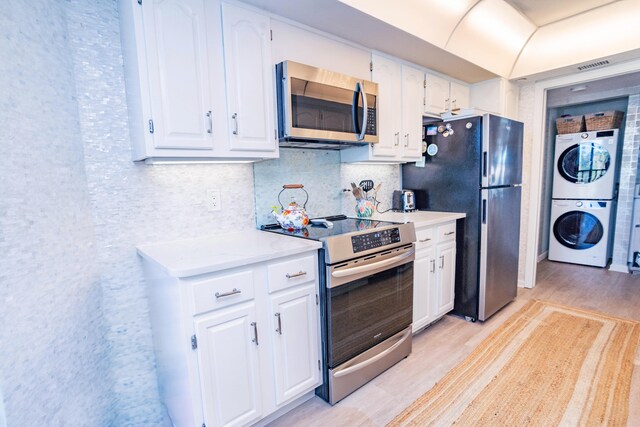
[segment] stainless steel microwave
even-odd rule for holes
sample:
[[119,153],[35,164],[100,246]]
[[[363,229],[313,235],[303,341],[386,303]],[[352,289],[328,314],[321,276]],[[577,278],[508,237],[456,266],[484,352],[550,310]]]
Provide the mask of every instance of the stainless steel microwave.
[[372,82],[290,61],[285,61],[276,65],[279,140],[282,147],[292,147],[338,149],[378,142],[378,119],[377,115],[378,97],[378,85]]

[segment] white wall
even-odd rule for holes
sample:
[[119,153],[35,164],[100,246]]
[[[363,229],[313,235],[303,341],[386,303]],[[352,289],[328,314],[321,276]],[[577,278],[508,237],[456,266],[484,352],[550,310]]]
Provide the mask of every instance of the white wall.
[[533,132],[532,128],[534,120],[534,84],[522,85],[520,89],[518,120],[524,123],[523,154],[522,199],[521,210],[520,243],[519,258],[518,279],[519,285],[523,285],[525,277],[525,270],[527,250],[527,242],[529,238],[529,201],[531,196],[531,178],[532,174],[531,165],[532,162]]

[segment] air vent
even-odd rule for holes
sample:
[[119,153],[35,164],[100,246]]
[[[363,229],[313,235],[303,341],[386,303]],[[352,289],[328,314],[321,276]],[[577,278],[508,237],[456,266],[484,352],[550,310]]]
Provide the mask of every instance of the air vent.
[[604,60],[600,61],[584,65],[577,67],[578,71],[583,71],[592,69],[604,66],[609,64],[611,63],[607,60]]

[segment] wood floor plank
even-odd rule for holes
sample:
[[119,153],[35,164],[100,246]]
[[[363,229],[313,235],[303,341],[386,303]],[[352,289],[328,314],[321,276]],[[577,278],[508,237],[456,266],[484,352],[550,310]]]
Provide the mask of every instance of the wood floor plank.
[[[537,282],[535,289],[519,289],[517,299],[483,323],[471,323],[454,316],[446,316],[440,321],[414,337],[412,354],[407,358],[332,407],[317,397],[312,399],[270,424],[272,426],[383,426],[441,379],[447,372],[459,363],[494,330],[530,299],[539,299],[640,321],[640,276],[609,271],[605,269],[546,261],[538,263]],[[629,421],[640,425],[640,354],[637,354],[635,365],[639,367],[634,373]]]

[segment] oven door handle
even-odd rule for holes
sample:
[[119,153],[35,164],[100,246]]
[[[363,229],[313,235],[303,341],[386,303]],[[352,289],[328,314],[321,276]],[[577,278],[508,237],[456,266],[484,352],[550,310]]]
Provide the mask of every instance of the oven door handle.
[[336,378],[344,376],[370,365],[383,358],[388,354],[392,352],[411,336],[412,332],[411,328],[407,328],[407,330],[399,337],[397,337],[397,341],[393,345],[371,358],[363,361],[354,365],[346,367],[342,369],[334,371],[333,376]]
[[332,277],[339,278],[359,274],[377,269],[398,263],[398,262],[411,257],[415,255],[415,250],[413,249],[401,255],[395,256],[391,258],[361,266],[354,267],[343,270],[338,270],[331,273]]

